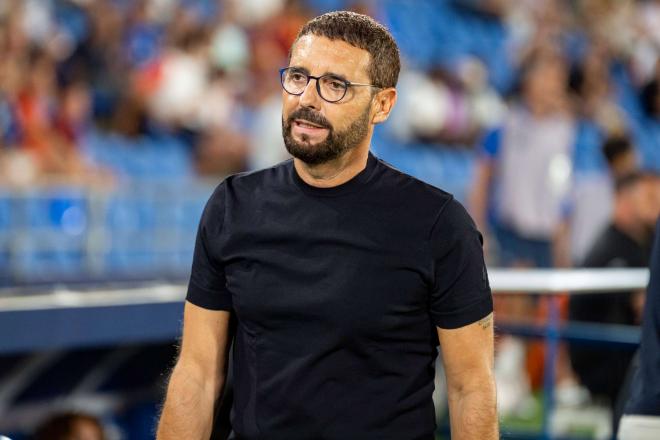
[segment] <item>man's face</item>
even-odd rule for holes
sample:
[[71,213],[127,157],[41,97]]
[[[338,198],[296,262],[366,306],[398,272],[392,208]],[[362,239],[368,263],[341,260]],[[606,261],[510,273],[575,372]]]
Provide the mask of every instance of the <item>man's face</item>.
[[558,59],[550,58],[539,61],[528,71],[524,81],[524,92],[527,103],[533,107],[540,107],[546,109],[552,109],[557,106],[557,100],[562,98],[565,93],[567,79],[565,65]]
[[[338,102],[330,103],[322,99],[317,91],[315,78],[310,80],[302,95],[292,95],[283,90],[282,128],[285,145],[291,155],[311,165],[321,164],[337,158],[357,146],[366,139],[370,131],[372,91],[370,87],[349,87],[344,98]],[[312,76],[331,74],[351,82],[364,83],[371,83],[367,70],[370,60],[370,53],[339,40],[335,41],[322,37],[309,34],[300,38],[293,46],[289,67],[295,67]]]
[[646,177],[639,182],[634,191],[633,198],[638,218],[642,224],[651,230],[653,229],[660,213],[660,179],[656,177]]

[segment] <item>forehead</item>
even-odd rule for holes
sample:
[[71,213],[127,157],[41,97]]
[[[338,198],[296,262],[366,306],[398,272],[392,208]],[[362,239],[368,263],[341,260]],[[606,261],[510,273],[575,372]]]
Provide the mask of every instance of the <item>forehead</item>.
[[327,73],[333,73],[341,75],[352,81],[365,82],[369,80],[368,71],[370,56],[368,51],[358,48],[340,40],[331,40],[325,37],[308,34],[295,41],[291,54],[290,66],[306,68],[313,75],[321,75]]

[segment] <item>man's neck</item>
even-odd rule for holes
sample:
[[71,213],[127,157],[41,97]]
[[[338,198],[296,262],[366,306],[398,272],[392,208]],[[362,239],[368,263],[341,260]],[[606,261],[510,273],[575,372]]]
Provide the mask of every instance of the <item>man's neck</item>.
[[310,165],[294,157],[294,166],[298,174],[303,181],[309,185],[321,188],[328,188],[337,186],[347,182],[366,168],[369,152],[368,143],[365,147],[359,146],[349,151],[342,156],[332,161],[317,165]]

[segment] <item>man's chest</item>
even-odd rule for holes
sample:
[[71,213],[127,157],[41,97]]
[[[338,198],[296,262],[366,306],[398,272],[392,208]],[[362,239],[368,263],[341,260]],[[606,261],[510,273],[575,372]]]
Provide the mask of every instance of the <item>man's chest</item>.
[[239,319],[267,330],[288,329],[303,329],[310,332],[324,332],[329,330],[377,338],[402,326],[419,324],[426,320],[431,263],[424,243],[415,242],[403,225],[380,225],[370,220],[352,218],[352,223],[342,221],[342,216],[331,218],[326,215],[290,216],[302,222],[289,221],[286,215],[281,213],[265,226],[262,219],[261,227],[244,223],[233,228],[233,232],[223,248],[227,286],[231,292],[234,306]]

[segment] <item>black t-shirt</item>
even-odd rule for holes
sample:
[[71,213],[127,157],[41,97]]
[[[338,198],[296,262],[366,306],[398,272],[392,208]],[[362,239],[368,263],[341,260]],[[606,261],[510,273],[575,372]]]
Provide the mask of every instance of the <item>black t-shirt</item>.
[[[582,382],[592,393],[607,396],[614,405],[634,354],[632,350],[621,348],[596,347],[571,343],[570,352],[572,366]],[[582,264],[583,267],[598,268],[608,267],[629,268],[642,268],[648,266],[650,247],[642,245],[612,224],[608,226],[598,238]],[[570,320],[613,324],[636,325],[636,318],[632,303],[632,291],[575,295],[570,298],[569,314]]]
[[394,169],[370,154],[366,168],[345,184],[325,189],[307,185],[298,175],[291,160],[265,170],[229,177],[218,186],[205,208],[199,228],[187,301],[208,309],[234,310],[237,320],[233,370],[235,395],[231,418],[236,439],[318,439],[432,439],[435,426],[432,393],[438,340],[436,327],[457,328],[479,320],[492,312],[492,300],[483,258],[481,236],[464,208],[449,194]]

